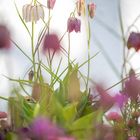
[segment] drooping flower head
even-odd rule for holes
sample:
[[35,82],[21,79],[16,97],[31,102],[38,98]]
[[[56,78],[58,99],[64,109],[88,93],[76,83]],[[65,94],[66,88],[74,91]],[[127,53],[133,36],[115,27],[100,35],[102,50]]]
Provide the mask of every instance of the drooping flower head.
[[84,15],[85,17],[85,0],[77,0],[76,4],[77,12],[79,16]]
[[43,47],[43,51],[44,55],[47,51],[58,52],[59,52],[61,48],[60,42],[58,38],[57,34],[53,33],[51,34],[46,34],[44,40]]
[[127,42],[127,47],[128,49],[133,48],[137,51],[139,51],[140,47],[140,33],[132,32],[131,32]]
[[92,18],[95,16],[95,11],[96,5],[92,2],[93,3],[89,3],[88,6],[88,13],[91,19]]
[[6,26],[2,25],[0,25],[0,49],[9,49],[11,47],[10,34],[10,33]]
[[70,33],[73,31],[77,32],[76,33],[81,31],[81,21],[78,19],[74,17],[70,17],[67,22],[67,31]]
[[23,6],[22,11],[23,19],[27,22],[35,22],[35,23],[40,19],[44,19],[44,11],[42,6],[41,5],[37,5],[27,4]]
[[47,6],[49,9],[53,9],[55,4],[56,0],[47,0]]

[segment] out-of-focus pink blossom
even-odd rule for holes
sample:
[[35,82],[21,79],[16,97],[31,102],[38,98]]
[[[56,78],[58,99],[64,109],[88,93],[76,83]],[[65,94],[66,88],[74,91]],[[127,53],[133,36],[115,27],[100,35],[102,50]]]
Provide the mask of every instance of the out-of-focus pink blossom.
[[93,18],[95,15],[95,11],[96,5],[92,2],[93,3],[89,3],[88,6],[88,11],[90,18]]
[[0,112],[0,119],[8,118],[7,117],[7,113],[5,112]]
[[57,140],[76,140],[74,138],[68,137],[61,137],[57,138]]
[[140,33],[139,33],[134,32],[130,33],[130,35],[128,39],[127,44],[128,49],[133,48],[137,51],[140,49]]
[[136,78],[135,74],[130,74],[129,77],[129,79],[125,81],[124,88],[122,92],[132,99],[133,100],[137,100],[138,98],[139,93],[140,95],[140,80]]
[[122,120],[122,116],[116,112],[111,112],[106,115],[107,120],[111,121],[115,121],[118,122]]
[[138,140],[138,138],[134,136],[132,136],[127,139],[129,140]]
[[9,49],[11,47],[10,34],[10,33],[6,26],[2,25],[0,25],[0,49]]
[[126,95],[119,93],[120,94],[116,94],[114,97],[115,102],[121,109],[128,100],[128,97]]
[[43,52],[45,55],[46,51],[59,52],[61,48],[61,46],[57,35],[55,34],[46,34],[44,39],[43,48]]
[[31,128],[32,137],[34,140],[34,138],[38,140],[57,140],[57,138],[63,135],[64,135],[63,131],[51,122],[45,118],[41,117],[36,119],[35,119],[31,125],[30,129]]
[[102,86],[97,85],[96,88],[96,89],[100,96],[99,104],[100,106],[101,107],[106,110],[107,110],[113,106],[114,102],[114,98],[110,95],[108,95],[110,94],[106,92],[102,87]]
[[49,9],[53,9],[55,4],[56,0],[47,0],[47,6]]
[[74,17],[70,17],[68,20],[67,25],[67,30],[70,34],[72,31],[79,32],[81,31],[81,21],[78,19]]

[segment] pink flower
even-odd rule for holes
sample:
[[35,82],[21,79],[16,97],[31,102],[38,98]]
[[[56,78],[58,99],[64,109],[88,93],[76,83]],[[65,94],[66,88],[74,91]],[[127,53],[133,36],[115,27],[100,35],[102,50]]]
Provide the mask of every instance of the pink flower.
[[101,107],[105,110],[107,110],[113,106],[114,102],[114,98],[105,91],[101,86],[97,85],[96,88],[96,89],[98,92],[100,96],[99,105]]
[[46,34],[44,39],[43,48],[43,53],[47,53],[45,52],[48,51],[59,52],[61,48],[61,46],[57,35],[55,34]]
[[0,112],[0,119],[8,118],[7,117],[7,113],[3,112]]
[[74,138],[68,137],[61,137],[57,138],[57,140],[76,140]]
[[94,3],[89,3],[88,6],[88,11],[90,18],[93,18],[95,14],[95,10],[96,6]]
[[120,122],[118,121],[122,120],[122,116],[116,112],[109,112],[111,113],[107,114],[106,118],[108,119],[106,120],[113,121]]
[[130,34],[130,35],[128,39],[127,44],[128,49],[133,48],[137,51],[139,51],[140,47],[140,33],[133,32],[131,33]]
[[67,30],[69,33],[73,31],[77,32],[75,33],[80,32],[81,28],[81,21],[78,19],[74,17],[70,17],[68,20],[67,25]]
[[49,9],[53,9],[55,4],[56,0],[47,0],[47,6]]
[[138,138],[134,136],[132,136],[127,139],[129,140],[138,140]]
[[122,93],[122,95],[120,92],[118,95],[117,93],[114,97],[114,99],[117,105],[121,108],[122,108],[124,104],[128,101],[128,97]]
[[30,127],[31,129],[31,134],[33,135],[31,135],[33,139],[40,140],[57,140],[57,138],[63,135],[64,135],[63,131],[54,124],[47,119],[42,117],[38,118],[36,118],[33,122]]
[[10,34],[7,28],[5,27],[7,26],[1,25],[0,26],[0,49],[9,49],[11,47]]
[[124,87],[125,86],[122,92],[132,99],[133,100],[137,100],[138,98],[139,93],[140,95],[140,80],[136,78],[135,74],[131,74],[130,76],[129,74],[129,79],[125,81]]

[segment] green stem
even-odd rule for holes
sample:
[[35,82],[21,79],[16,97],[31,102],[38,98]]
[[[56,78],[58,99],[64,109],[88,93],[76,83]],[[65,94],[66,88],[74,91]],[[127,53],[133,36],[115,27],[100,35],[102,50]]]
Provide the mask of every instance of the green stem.
[[68,66],[70,63],[70,33],[68,31]]
[[36,80],[36,72],[35,61],[34,48],[34,21],[32,21],[32,37],[31,42],[32,56],[33,64],[34,76],[34,80]]
[[88,64],[88,70],[87,77],[86,90],[88,93],[88,86],[89,82],[90,70],[90,39],[91,37],[90,24],[88,20],[88,61],[89,59]]

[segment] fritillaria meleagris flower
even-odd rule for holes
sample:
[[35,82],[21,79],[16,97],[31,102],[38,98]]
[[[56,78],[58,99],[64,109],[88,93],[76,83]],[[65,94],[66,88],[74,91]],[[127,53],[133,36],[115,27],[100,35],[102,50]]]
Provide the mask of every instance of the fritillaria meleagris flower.
[[79,16],[84,15],[85,15],[85,0],[77,0],[76,4],[77,12]]
[[67,22],[67,31],[70,33],[73,31],[77,32],[75,33],[80,32],[81,28],[81,21],[78,19],[74,17],[70,17]]
[[88,6],[88,13],[91,19],[92,18],[93,18],[95,14],[95,10],[96,6],[94,3],[89,3]]
[[137,51],[139,51],[140,47],[140,33],[132,32],[131,32],[128,39],[127,43],[127,47],[128,49],[133,48]]
[[53,9],[55,4],[56,0],[47,0],[47,6],[49,9]]
[[37,5],[28,4],[24,5],[22,9],[23,19],[27,22],[36,22],[40,19],[44,19],[44,11],[42,6],[41,5]]
[[59,52],[61,48],[60,42],[58,36],[54,33],[50,34],[46,34],[44,40],[43,47],[43,51],[44,55],[47,51],[58,52]]
[[6,26],[2,25],[0,25],[0,49],[9,49],[11,45],[10,37],[10,33]]

